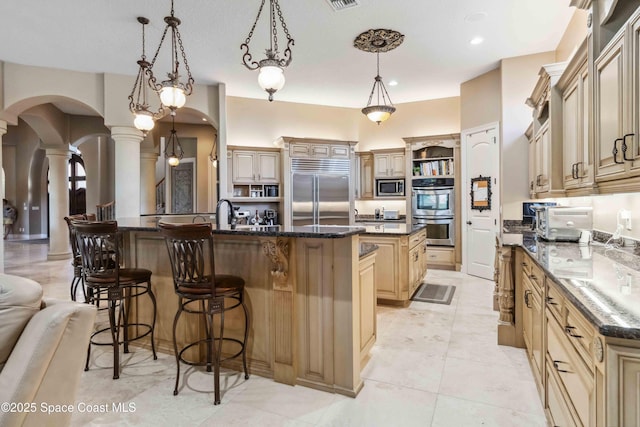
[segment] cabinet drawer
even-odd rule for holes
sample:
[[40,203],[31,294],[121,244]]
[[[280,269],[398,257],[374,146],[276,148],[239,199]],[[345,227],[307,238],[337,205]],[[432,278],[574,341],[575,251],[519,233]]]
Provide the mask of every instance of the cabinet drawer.
[[310,148],[309,144],[291,144],[290,147],[290,156],[293,157],[309,157],[310,155]]
[[528,276],[531,274],[531,268],[533,264],[533,263],[532,259],[526,254],[523,256],[523,260],[521,265],[523,273]]
[[553,366],[549,363],[547,363],[547,404],[548,408],[551,413],[551,417],[554,426],[570,426],[574,425],[570,410],[568,408],[564,397],[557,382],[555,375],[552,374]]
[[564,303],[564,298],[553,282],[548,281],[547,296],[546,301],[546,305],[549,310],[556,318],[559,323],[564,325],[564,321],[562,316],[562,312]]
[[565,328],[565,332],[569,340],[576,349],[589,369],[594,370],[592,348],[591,344],[593,343],[595,333],[594,329],[580,313],[578,313],[576,308],[570,304],[567,304],[567,318]]
[[530,268],[531,270],[529,277],[534,288],[541,295],[543,294],[544,282],[545,275],[541,268],[530,260],[531,266]]
[[591,413],[590,408],[591,395],[594,388],[594,381],[593,376],[586,367],[582,361],[582,359],[569,342],[566,336],[558,323],[552,318],[548,318],[547,329],[547,339],[548,347],[547,349],[549,369],[551,369],[557,374],[564,389],[569,399],[568,406],[574,408],[577,415],[583,425],[588,426],[592,425],[590,418]]
[[436,264],[454,264],[454,250],[450,249],[431,248],[427,247],[427,262],[431,264],[431,263]]
[[311,145],[310,152],[311,156],[314,157],[329,158],[330,148],[328,145],[317,145],[313,144],[315,145]]
[[409,248],[411,249],[416,245],[422,240],[426,239],[426,230],[422,230],[412,235],[409,238]]
[[330,156],[333,158],[349,158],[349,146],[343,145],[331,145],[330,148]]

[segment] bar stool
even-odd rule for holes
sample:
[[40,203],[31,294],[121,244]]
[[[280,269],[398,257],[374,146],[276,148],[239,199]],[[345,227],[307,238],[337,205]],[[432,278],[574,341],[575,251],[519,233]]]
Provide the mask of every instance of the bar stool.
[[[119,345],[123,344],[124,352],[128,354],[128,343],[150,335],[151,344],[154,360],[157,359],[154,340],[154,334],[156,314],[156,300],[151,288],[151,270],[139,268],[120,268],[120,255],[121,235],[117,231],[117,221],[93,222],[72,222],[82,263],[82,269],[91,304],[92,295],[106,295],[109,323],[109,327],[100,329],[92,334],[88,350],[85,371],[89,370],[89,364],[91,345],[113,345],[114,368],[113,379],[119,379]],[[129,310],[132,299],[146,294],[150,297],[153,309],[153,318],[150,323],[129,323]],[[110,330],[112,339],[111,343],[96,341],[95,336]],[[140,328],[144,331],[133,337],[129,336],[129,327]],[[120,341],[120,332],[122,328],[123,337]]]
[[82,262],[75,235],[75,230],[72,223],[79,221],[85,221],[87,217],[83,214],[77,214],[64,217],[64,219],[68,227],[70,244],[72,251],[72,264],[74,271],[74,275],[71,282],[70,291],[71,300],[76,301],[77,288],[82,284],[82,290],[85,301],[87,300],[87,296],[82,273]]
[[[179,224],[158,223],[160,230],[165,239],[173,274],[174,288],[179,300],[179,306],[174,319],[173,328],[173,338],[177,372],[174,395],[178,395],[178,388],[180,372],[180,362],[197,366],[206,366],[209,372],[213,366],[214,376],[214,405],[220,404],[220,362],[241,356],[246,380],[249,378],[246,359],[246,348],[249,326],[249,318],[247,308],[244,302],[244,280],[237,276],[215,274],[213,241],[211,223]],[[199,314],[203,316],[206,327],[206,337],[190,344],[179,350],[176,337],[176,328],[180,317],[183,312]],[[224,337],[224,312],[242,305],[245,319],[245,327],[243,340],[228,337]],[[202,343],[206,344],[206,362],[186,360],[183,354],[186,350]],[[221,358],[222,346],[224,341],[237,343],[240,350],[224,359]],[[214,315],[220,315],[219,330],[216,335],[214,329]],[[225,307],[225,301],[233,302]]]

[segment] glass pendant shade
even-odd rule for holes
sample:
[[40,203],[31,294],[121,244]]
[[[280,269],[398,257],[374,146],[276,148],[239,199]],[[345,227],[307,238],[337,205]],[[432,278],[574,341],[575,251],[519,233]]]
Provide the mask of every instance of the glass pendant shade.
[[396,109],[393,107],[385,105],[381,105],[377,106],[373,106],[362,108],[362,113],[366,115],[368,119],[379,124],[387,120]]
[[261,66],[258,78],[258,82],[261,88],[267,92],[272,91],[274,92],[282,89],[285,83],[285,79],[284,74],[282,68],[275,66]]
[[139,130],[145,132],[149,131],[153,129],[155,123],[153,114],[147,110],[140,110],[135,113],[134,126]]
[[168,160],[168,164],[173,167],[177,166],[179,164],[180,160],[178,157],[170,157]]
[[176,86],[170,85],[164,85],[160,91],[160,99],[162,104],[167,107],[172,108],[180,108],[184,106],[186,102],[186,98],[185,91],[181,88]]

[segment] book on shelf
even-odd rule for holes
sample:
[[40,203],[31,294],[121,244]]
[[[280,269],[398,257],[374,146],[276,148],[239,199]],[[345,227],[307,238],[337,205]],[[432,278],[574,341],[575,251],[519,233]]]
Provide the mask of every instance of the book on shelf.
[[441,160],[434,160],[420,163],[420,175],[423,176],[454,175],[454,164],[453,159],[445,159]]

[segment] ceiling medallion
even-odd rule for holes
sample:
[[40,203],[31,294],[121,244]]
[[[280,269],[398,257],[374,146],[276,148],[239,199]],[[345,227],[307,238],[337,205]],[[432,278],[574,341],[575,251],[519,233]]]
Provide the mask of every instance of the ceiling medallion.
[[401,45],[404,40],[404,35],[397,31],[386,29],[371,29],[358,35],[354,41],[354,47],[367,52],[378,53],[382,53],[390,51]]
[[394,30],[382,29],[372,29],[359,34],[354,41],[354,47],[366,52],[376,53],[377,65],[377,73],[366,107],[361,110],[364,115],[373,122],[379,124],[387,120],[396,110],[392,102],[380,76],[379,65],[379,54],[391,51],[400,45],[404,40],[404,35]]

